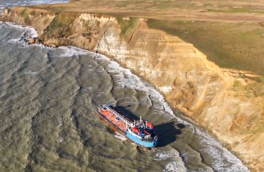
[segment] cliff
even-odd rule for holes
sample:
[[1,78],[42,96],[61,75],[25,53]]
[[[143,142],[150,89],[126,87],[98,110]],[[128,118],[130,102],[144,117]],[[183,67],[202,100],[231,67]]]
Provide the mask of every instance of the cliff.
[[148,28],[145,19],[129,18],[117,18],[108,16],[83,13],[54,12],[41,9],[22,7],[17,7],[10,10],[4,9],[1,16],[1,20],[14,22],[18,24],[33,26],[38,31],[39,35],[38,41],[49,46],[72,45],[92,51],[96,50],[119,62],[123,66],[152,83],[165,97],[169,104],[185,113],[199,124],[207,129],[216,137],[227,144],[244,162],[248,166],[254,171],[264,171],[264,87],[263,82],[257,82],[256,80],[262,77],[246,72],[233,70],[223,70],[213,63],[207,60],[206,56],[191,44],[185,42],[177,37],[169,35],[162,31]]

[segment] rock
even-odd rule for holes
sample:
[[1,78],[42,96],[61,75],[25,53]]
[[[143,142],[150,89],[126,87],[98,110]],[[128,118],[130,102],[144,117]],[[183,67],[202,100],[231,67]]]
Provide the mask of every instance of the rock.
[[28,44],[40,44],[44,42],[41,40],[42,39],[37,38],[33,38],[28,40]]
[[10,11],[10,9],[6,8],[5,7],[2,11],[2,15],[8,15]]

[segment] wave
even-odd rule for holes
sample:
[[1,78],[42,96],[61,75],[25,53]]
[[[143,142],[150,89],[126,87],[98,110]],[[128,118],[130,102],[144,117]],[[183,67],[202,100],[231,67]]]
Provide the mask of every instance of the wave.
[[172,172],[170,171],[174,172],[176,171],[179,172],[183,172],[188,171],[185,166],[184,162],[181,157],[180,158],[179,152],[174,149],[173,149],[169,151],[158,152],[155,156],[156,159],[154,160],[162,160],[173,159],[173,161],[169,162],[165,167],[164,172]]
[[[40,44],[41,47],[48,50],[52,50],[50,55],[55,58],[56,57],[62,58],[64,57],[69,58],[74,56],[85,55],[89,55],[90,58],[93,58],[98,61],[102,60],[108,63],[107,69],[106,70],[111,73],[119,75],[118,76],[117,84],[122,87],[125,87],[146,92],[152,100],[152,105],[158,112],[169,120],[172,119],[176,120],[177,122],[189,127],[194,135],[198,135],[201,139],[202,144],[207,145],[202,148],[202,151],[208,154],[212,157],[212,168],[216,171],[239,171],[244,172],[249,171],[237,157],[236,157],[219,143],[216,139],[209,135],[209,133],[203,131],[192,124],[191,123],[180,118],[175,115],[172,109],[166,101],[164,97],[157,91],[153,85],[144,81],[129,70],[122,67],[116,62],[111,60],[106,56],[72,46],[63,46],[56,48],[51,48]],[[164,171],[187,171],[183,167],[181,163],[179,165],[179,158],[181,158],[176,150],[172,150],[175,152],[160,152],[155,155],[154,159],[157,158],[160,160],[165,160],[172,157],[172,161],[168,163],[165,167]],[[7,26],[25,30],[24,34],[21,38],[10,41],[11,43],[24,41],[25,36],[29,36],[34,37],[38,36],[36,30],[29,27],[25,27],[11,23],[6,23]],[[28,46],[34,46],[33,44]]]
[[123,141],[127,140],[127,138],[121,135],[117,132],[115,132],[115,137]]
[[1,23],[1,28],[5,27],[6,28],[14,28],[23,32],[22,33],[18,38],[13,38],[8,40],[9,43],[20,43],[24,45],[28,44],[26,43],[29,39],[36,38],[38,37],[38,33],[37,32],[34,28],[20,25],[17,25],[11,22],[1,22],[0,25]]

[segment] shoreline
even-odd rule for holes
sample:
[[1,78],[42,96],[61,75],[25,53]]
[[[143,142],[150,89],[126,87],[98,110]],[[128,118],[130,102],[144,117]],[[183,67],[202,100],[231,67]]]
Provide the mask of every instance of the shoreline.
[[[163,32],[148,28],[145,23],[144,18],[136,22],[136,27],[126,35],[128,39],[120,37],[120,24],[114,17],[98,17],[95,15],[86,14],[80,19],[80,15],[73,16],[73,22],[82,22],[80,20],[97,22],[101,25],[95,32],[100,30],[98,34],[93,34],[91,31],[92,36],[87,38],[78,36],[72,40],[68,38],[51,37],[45,36],[45,30],[54,19],[56,17],[48,13],[42,15],[52,20],[47,24],[43,21],[43,26],[36,27],[40,38],[44,35],[43,40],[44,44],[48,45],[73,44],[77,47],[95,51],[99,49],[99,53],[107,56],[112,60],[116,61],[123,67],[130,69],[133,73],[154,85],[164,97],[171,107],[179,109],[181,111],[211,133],[216,132],[217,139],[226,144],[230,145],[231,150],[250,168],[252,164],[247,164],[247,160],[243,159],[240,153],[241,148],[234,151],[232,148],[232,144],[236,143],[237,135],[240,135],[240,139],[248,137],[242,133],[235,134],[228,130],[220,131],[225,127],[229,127],[226,129],[232,129],[237,130],[238,126],[234,127],[233,123],[222,118],[215,121],[210,120],[212,112],[209,110],[213,107],[221,111],[221,103],[227,99],[233,106],[237,106],[236,100],[233,102],[229,100],[240,96],[239,103],[244,103],[244,98],[251,94],[244,95],[240,95],[241,90],[234,91],[232,87],[236,81],[257,84],[250,80],[246,82],[241,78],[235,78],[231,76],[229,72],[224,72],[216,65],[208,61],[204,55],[190,44],[184,42],[176,37],[167,35]],[[3,11],[4,15],[9,16],[11,20],[18,24],[26,25],[24,18],[18,15],[25,9],[31,9],[26,7],[13,8],[10,12]],[[220,123],[227,123],[229,124],[219,128],[211,125],[211,121],[215,124]],[[256,105],[252,105],[251,109],[261,107],[257,102],[261,102],[257,96]],[[156,46],[160,47],[162,50],[150,55]],[[241,120],[240,111],[235,113],[238,117],[233,120]],[[31,15],[28,20],[34,20],[35,15]],[[80,37],[82,45],[78,47],[79,39]],[[82,28],[74,28],[82,33]],[[233,137],[235,137],[230,143],[226,142]],[[138,62],[138,56],[141,56],[141,61]],[[253,143],[248,143],[241,146],[243,147]],[[12,14],[12,10],[17,11],[17,13]],[[215,116],[217,119],[221,113]],[[223,136],[227,132],[228,137]],[[224,107],[229,106],[225,103]],[[175,70],[175,64],[178,70]],[[176,46],[178,50],[174,50]],[[198,80],[202,78],[202,82]],[[189,63],[186,63],[186,58]],[[260,82],[260,87],[263,87]],[[171,52],[176,51],[175,54]],[[255,100],[253,96],[252,100]]]

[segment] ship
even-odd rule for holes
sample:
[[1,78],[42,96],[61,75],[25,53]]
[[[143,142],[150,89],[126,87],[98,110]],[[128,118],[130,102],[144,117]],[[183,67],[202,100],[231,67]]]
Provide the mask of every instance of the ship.
[[141,115],[139,120],[133,120],[128,114],[124,113],[117,108],[114,104],[106,104],[96,108],[95,114],[101,119],[109,125],[109,126],[120,134],[124,136],[129,140],[135,143],[140,146],[148,148],[152,148],[157,146],[158,142],[158,138],[155,132],[153,124],[151,122],[142,120]]

